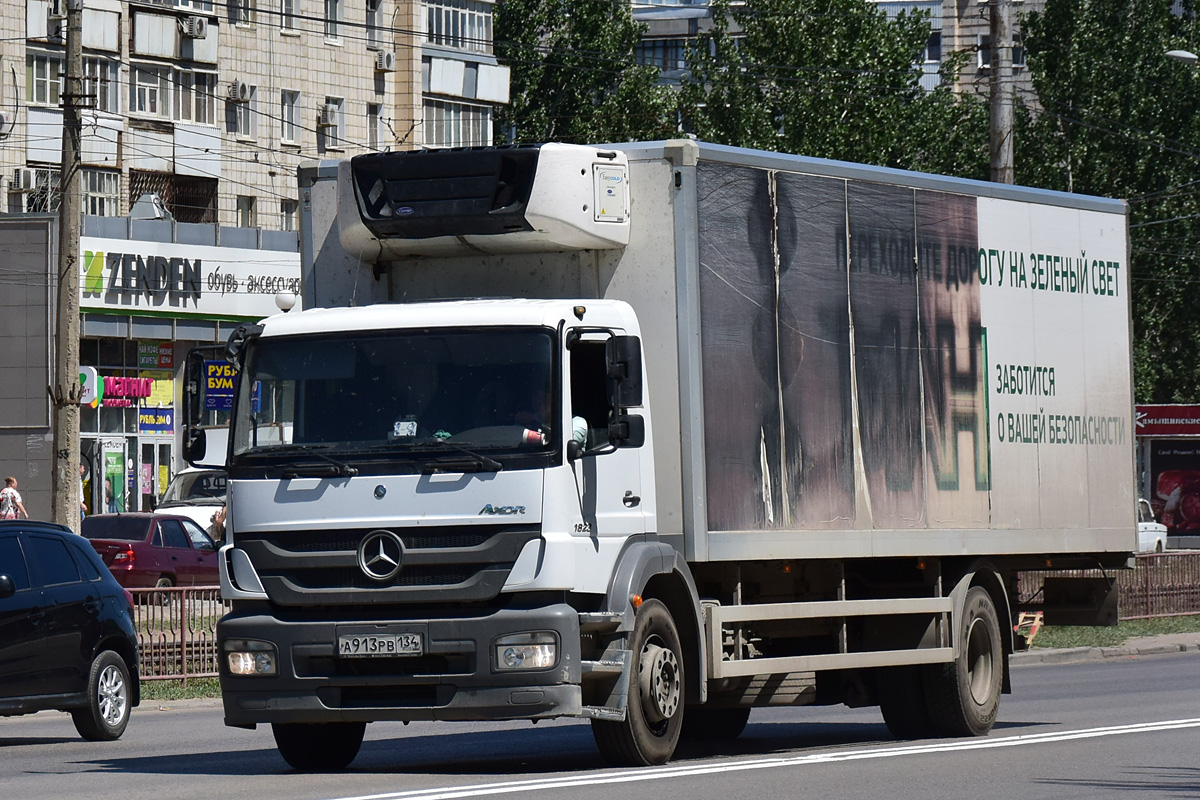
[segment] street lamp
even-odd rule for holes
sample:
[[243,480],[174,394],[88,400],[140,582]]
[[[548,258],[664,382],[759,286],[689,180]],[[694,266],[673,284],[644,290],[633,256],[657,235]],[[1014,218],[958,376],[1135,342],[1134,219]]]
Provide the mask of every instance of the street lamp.
[[1196,54],[1186,50],[1171,50],[1166,53],[1167,57],[1184,63],[1190,65],[1195,65],[1200,59]]

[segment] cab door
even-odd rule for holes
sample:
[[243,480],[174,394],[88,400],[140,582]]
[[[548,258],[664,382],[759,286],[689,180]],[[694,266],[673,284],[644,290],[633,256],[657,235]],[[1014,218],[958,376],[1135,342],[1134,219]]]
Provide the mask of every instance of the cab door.
[[45,614],[42,608],[42,591],[32,587],[20,537],[15,529],[0,535],[0,574],[8,577],[13,583],[14,593],[6,597],[0,592],[0,708],[14,699],[44,694],[44,680]]

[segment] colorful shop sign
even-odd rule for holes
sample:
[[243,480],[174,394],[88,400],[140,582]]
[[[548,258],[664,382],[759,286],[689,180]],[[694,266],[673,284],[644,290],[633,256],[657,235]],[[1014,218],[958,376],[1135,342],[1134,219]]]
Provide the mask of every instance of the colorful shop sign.
[[204,379],[203,394],[205,411],[224,410],[231,410],[233,404],[235,371],[234,366],[223,360],[204,361]]
[[174,434],[174,408],[140,408],[138,412],[138,428],[139,434],[147,435],[164,434]]
[[277,292],[286,291],[300,295],[300,254],[296,252],[89,237],[80,237],[80,275],[81,309],[127,314],[138,313],[214,319],[261,318],[279,312],[274,301]]
[[174,365],[172,342],[138,342],[138,369],[173,369]]

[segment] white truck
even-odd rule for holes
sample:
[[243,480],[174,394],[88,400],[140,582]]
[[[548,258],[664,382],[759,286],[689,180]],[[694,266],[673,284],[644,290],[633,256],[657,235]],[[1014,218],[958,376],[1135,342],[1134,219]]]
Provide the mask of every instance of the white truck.
[[[356,756],[368,721],[589,718],[601,753],[617,765],[668,762],[681,736],[735,738],[755,706],[820,704],[877,705],[896,736],[985,735],[995,722],[1019,610],[1042,609],[1052,625],[1115,620],[1112,581],[1048,576],[1042,595],[1023,605],[1015,592],[1019,570],[1123,569],[1136,545],[1126,206],[1117,201],[682,141],[594,146],[555,145],[373,154],[300,169],[304,311],[280,314],[234,332],[226,355],[240,367],[228,452],[229,537],[221,552],[221,586],[233,609],[218,625],[225,724],[241,728],[270,722],[281,754],[296,769],[343,768]],[[203,460],[204,437],[189,427],[185,448],[192,463]]]

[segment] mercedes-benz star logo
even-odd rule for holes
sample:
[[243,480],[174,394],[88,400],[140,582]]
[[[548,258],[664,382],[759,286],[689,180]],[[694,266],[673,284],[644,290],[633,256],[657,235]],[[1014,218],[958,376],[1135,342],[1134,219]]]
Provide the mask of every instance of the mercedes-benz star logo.
[[392,578],[398,573],[402,566],[404,549],[402,541],[395,533],[385,530],[375,530],[364,537],[358,548],[358,563],[365,576],[377,581],[386,581]]

